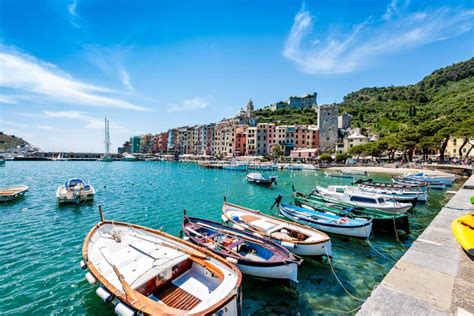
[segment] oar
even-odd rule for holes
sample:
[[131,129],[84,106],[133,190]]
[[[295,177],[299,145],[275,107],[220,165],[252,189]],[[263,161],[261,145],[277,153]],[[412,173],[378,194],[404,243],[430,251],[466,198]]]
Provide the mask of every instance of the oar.
[[126,295],[128,299],[131,299],[131,303],[133,304],[137,302],[137,299],[135,295],[135,292],[131,287],[126,281],[124,277],[119,271],[115,265],[112,265],[112,268],[114,272],[118,278]]
[[199,237],[203,238],[208,241],[229,252],[239,257],[240,258],[244,258],[243,256],[236,252],[215,241],[211,239],[188,227],[185,227],[185,229],[198,236]]
[[137,238],[154,243],[161,245],[165,247],[170,248],[197,258],[206,259],[207,257],[206,255],[200,252],[195,251],[191,250],[168,243],[160,240],[150,240],[137,234],[133,235]]
[[208,228],[212,228],[211,229],[220,231],[236,235],[253,242],[256,243],[263,245],[265,244],[265,243],[255,239],[249,237],[237,232],[231,231],[224,229],[218,229],[209,225],[202,223],[195,223],[196,225],[201,226]]

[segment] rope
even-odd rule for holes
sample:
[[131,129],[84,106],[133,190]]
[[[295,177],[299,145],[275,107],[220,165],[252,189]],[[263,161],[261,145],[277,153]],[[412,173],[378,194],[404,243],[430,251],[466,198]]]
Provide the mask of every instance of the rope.
[[343,284],[338,277],[334,269],[332,262],[332,260],[328,253],[327,248],[325,249],[329,264],[330,268],[336,279],[346,293],[352,298],[358,301],[365,302],[365,300],[357,297],[350,293]]
[[368,238],[367,240],[367,243],[371,249],[372,249],[378,254],[388,260],[393,262],[397,262],[399,260],[392,258],[386,256],[375,248],[370,242]]
[[362,307],[363,304],[360,305],[353,309],[348,311],[333,309],[320,306],[318,307],[323,310],[330,311],[338,313],[351,314],[353,313]]
[[397,242],[401,243],[399,244],[404,248],[402,249],[406,249],[406,248],[403,244],[399,238],[399,237],[396,226],[396,221],[394,217],[392,217],[393,221],[393,225],[396,238]]

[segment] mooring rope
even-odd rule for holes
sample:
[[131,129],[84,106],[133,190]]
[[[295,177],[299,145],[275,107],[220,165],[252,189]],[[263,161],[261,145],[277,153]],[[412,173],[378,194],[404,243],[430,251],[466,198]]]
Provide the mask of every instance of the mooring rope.
[[399,236],[397,230],[395,217],[391,218],[393,219],[393,225],[396,238],[397,242],[399,242],[399,244],[404,248],[402,249],[406,249],[406,248],[403,244],[399,238]]
[[327,248],[325,249],[329,264],[330,268],[336,279],[346,293],[352,298],[358,301],[365,302],[365,300],[357,297],[350,293],[340,280],[337,275],[334,269],[332,262],[332,260],[328,253]]
[[371,243],[369,239],[366,239],[367,243],[371,249],[372,249],[378,254],[388,260],[393,262],[397,262],[399,260],[397,259],[388,257],[375,248]]

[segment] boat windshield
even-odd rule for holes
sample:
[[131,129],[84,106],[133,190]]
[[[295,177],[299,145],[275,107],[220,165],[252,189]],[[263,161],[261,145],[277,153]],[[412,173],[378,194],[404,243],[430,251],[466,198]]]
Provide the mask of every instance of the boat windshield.
[[383,198],[379,198],[377,199],[379,203],[379,204],[383,204],[385,202]]
[[67,180],[65,183],[65,187],[73,187],[80,184],[85,185],[85,183],[82,179],[78,178],[74,178]]

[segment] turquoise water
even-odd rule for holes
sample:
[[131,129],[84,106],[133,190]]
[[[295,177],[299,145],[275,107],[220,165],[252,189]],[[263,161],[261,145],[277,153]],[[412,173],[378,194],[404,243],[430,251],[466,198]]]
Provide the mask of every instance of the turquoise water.
[[[83,238],[99,219],[98,205],[103,205],[106,218],[134,223],[164,230],[175,235],[179,234],[184,207],[190,215],[219,220],[224,195],[229,201],[267,212],[277,195],[283,195],[285,201],[290,202],[292,184],[300,191],[308,192],[318,182],[322,184],[349,184],[350,180],[329,178],[316,171],[273,172],[278,176],[278,186],[271,190],[245,182],[245,173],[203,169],[194,164],[161,162],[61,162],[7,162],[6,166],[0,168],[0,187],[22,183],[31,187],[25,197],[13,203],[0,205],[0,314],[113,314],[113,310],[96,296],[95,291],[84,279],[84,271],[79,268]],[[306,259],[299,271],[299,285],[292,287],[278,282],[245,276],[243,284],[244,295],[243,314],[313,314],[352,310],[362,304],[345,293],[333,275],[327,262]],[[371,241],[372,249],[366,241],[332,236],[333,248],[333,263],[336,273],[350,293],[359,298],[365,299],[411,243],[429,223],[448,199],[441,191],[432,191],[428,204],[416,206],[414,218],[410,218],[412,233],[409,238],[400,243],[390,236],[376,235]],[[81,177],[92,184],[97,192],[95,202],[80,206],[58,206],[55,197],[56,188],[69,177]],[[387,180],[386,176],[379,175],[372,178]]]

